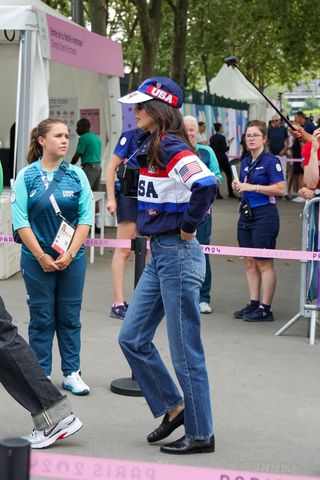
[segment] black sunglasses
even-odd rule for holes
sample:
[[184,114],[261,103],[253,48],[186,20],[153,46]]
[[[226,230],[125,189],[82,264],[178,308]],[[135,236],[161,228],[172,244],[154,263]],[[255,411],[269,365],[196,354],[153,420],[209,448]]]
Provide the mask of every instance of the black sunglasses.
[[139,111],[143,110],[145,108],[144,103],[143,101],[142,103],[138,103],[135,105],[135,109]]

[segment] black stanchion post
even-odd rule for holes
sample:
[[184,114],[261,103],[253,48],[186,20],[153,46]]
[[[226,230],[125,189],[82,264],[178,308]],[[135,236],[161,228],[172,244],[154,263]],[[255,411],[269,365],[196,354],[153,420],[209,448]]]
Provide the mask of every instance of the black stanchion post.
[[[146,256],[147,252],[147,237],[135,237],[131,243],[131,250],[133,250],[135,254],[135,269],[134,286],[136,286],[139,280],[145,267]],[[132,374],[131,378],[122,378],[111,381],[110,389],[112,392],[120,395],[131,396],[143,396],[143,395],[137,383]]]
[[30,444],[27,440],[20,438],[7,438],[0,441],[0,462],[1,480],[30,480]]

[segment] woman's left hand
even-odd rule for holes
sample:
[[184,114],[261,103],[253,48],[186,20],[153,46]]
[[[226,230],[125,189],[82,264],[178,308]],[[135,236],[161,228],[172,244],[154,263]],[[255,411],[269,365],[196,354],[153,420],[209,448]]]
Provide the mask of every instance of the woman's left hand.
[[69,253],[67,251],[66,253],[61,255],[56,259],[55,263],[59,270],[63,270],[67,268],[70,264],[72,260],[72,259]]

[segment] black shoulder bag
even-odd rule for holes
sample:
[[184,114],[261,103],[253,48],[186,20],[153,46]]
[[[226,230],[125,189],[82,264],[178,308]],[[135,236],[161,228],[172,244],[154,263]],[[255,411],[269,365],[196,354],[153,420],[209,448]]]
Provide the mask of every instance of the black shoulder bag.
[[120,182],[120,192],[123,196],[127,196],[137,198],[138,186],[139,177],[140,173],[140,167],[132,167],[128,165],[128,163],[138,151],[144,147],[149,139],[151,135],[149,135],[143,143],[143,144],[136,149],[128,159],[127,161],[122,163],[118,168],[117,173],[117,177]]
[[[29,212],[29,218],[30,222],[34,219],[43,208],[47,200],[54,191],[63,177],[69,165],[66,161],[62,161],[57,172],[54,176],[52,181],[50,183],[49,187],[44,191],[42,196],[39,201]],[[23,243],[17,230],[14,230],[12,225],[13,236],[14,242],[19,244]]]

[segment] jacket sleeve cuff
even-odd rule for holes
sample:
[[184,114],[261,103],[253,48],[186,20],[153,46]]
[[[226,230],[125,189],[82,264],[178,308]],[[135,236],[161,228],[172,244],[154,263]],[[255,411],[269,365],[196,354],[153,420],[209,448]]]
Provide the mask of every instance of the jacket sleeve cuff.
[[183,231],[187,233],[194,233],[196,230],[196,228],[188,222],[184,220],[179,228]]

